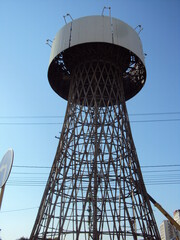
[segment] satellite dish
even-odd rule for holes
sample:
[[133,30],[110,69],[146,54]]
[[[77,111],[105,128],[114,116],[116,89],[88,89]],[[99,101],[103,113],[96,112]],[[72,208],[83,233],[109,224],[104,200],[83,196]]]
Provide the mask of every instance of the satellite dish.
[[11,171],[14,157],[14,153],[13,149],[9,149],[4,156],[0,163],[0,188],[2,188],[4,186],[7,181]]

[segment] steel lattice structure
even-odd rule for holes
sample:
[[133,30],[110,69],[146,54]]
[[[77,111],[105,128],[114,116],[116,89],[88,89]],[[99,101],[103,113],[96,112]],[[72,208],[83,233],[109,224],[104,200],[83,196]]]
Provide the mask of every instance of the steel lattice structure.
[[[103,41],[99,42],[84,42],[80,44],[75,44],[59,52],[55,51],[50,64],[48,75],[51,86],[61,96],[68,100],[67,108],[63,127],[54,161],[30,239],[80,239],[84,240],[97,239],[150,239],[160,239],[158,231],[144,183],[136,151],[131,133],[125,101],[135,95],[144,85],[146,74],[144,64],[140,57],[129,49],[125,49],[122,45]],[[97,16],[98,21],[109,21],[109,17]],[[73,28],[73,23],[65,26],[65,31],[68,26],[71,31]],[[87,17],[89,23],[95,17]],[[70,32],[69,40],[74,39]],[[86,17],[79,20],[86,21]],[[116,35],[114,30],[111,36]]]

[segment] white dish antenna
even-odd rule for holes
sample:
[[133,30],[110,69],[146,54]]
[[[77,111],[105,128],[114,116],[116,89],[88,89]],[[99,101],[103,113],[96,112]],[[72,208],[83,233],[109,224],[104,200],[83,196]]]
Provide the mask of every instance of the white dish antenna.
[[0,163],[0,186],[1,190],[0,195],[0,208],[1,210],[1,206],[4,192],[5,188],[5,185],[7,181],[11,171],[13,163],[14,156],[14,152],[13,149],[9,149],[4,156]]
[[6,153],[2,159],[0,163],[0,188],[2,188],[5,184],[7,181],[11,171],[14,157],[14,153],[13,149],[9,149]]

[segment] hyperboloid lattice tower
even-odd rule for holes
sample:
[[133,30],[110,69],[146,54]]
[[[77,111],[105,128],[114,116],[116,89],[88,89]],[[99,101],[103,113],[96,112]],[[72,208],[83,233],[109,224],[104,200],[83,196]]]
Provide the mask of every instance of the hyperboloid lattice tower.
[[30,239],[54,239],[85,240],[110,239],[114,240],[137,239],[160,239],[158,230],[146,190],[131,132],[125,102],[137,94],[145,84],[146,74],[144,62],[144,56],[140,39],[136,31],[120,20],[106,16],[90,16],[74,20],[63,27],[57,34],[53,42],[48,73],[48,78],[51,86],[56,93],[68,101],[65,118],[56,154]]

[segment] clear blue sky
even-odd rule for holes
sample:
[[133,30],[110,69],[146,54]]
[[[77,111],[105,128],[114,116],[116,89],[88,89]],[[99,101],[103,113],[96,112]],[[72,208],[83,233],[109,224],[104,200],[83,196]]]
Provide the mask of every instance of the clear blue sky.
[[[145,86],[137,96],[127,102],[127,106],[131,121],[132,132],[141,166],[174,165],[180,165],[180,120],[148,122],[154,120],[180,119],[180,75],[179,71],[180,61],[180,24],[180,0],[174,0],[93,0],[33,0],[29,1],[21,0],[0,0],[0,6],[0,142],[0,160],[8,149],[13,147],[15,156],[13,168],[5,190],[0,217],[0,235],[3,240],[13,240],[23,236],[29,237],[37,212],[45,186],[45,182],[48,176],[49,168],[34,169],[21,166],[51,166],[54,158],[58,142],[56,138],[61,130],[63,118],[50,118],[50,116],[65,116],[66,102],[55,94],[47,81],[47,70],[51,48],[46,44],[46,39],[53,39],[56,33],[64,24],[63,14],[70,13],[74,19],[88,15],[100,15],[104,6],[112,6],[112,16],[121,19],[134,28],[141,23],[143,30],[140,34],[146,56],[147,80]],[[153,168],[142,168],[147,185],[148,191],[171,215],[175,209],[180,209],[180,166],[175,167]],[[154,213],[159,226],[164,217],[153,207]],[[152,184],[152,179],[158,178],[164,183],[172,178],[172,184]],[[148,176],[147,170],[167,170],[170,172],[151,172]],[[138,113],[158,113],[158,115],[133,115]],[[59,123],[57,124],[33,124],[31,123]],[[41,116],[48,116],[48,118],[41,118]],[[169,114],[174,112],[178,114]]]

